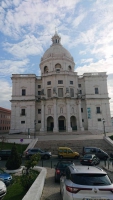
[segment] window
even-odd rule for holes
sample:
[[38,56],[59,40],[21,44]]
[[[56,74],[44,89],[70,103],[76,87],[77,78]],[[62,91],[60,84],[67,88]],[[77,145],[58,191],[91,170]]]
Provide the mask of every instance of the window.
[[49,81],[48,80],[47,85],[51,85],[51,81]]
[[99,92],[98,88],[95,88],[95,94],[99,94]]
[[84,119],[82,119],[82,122],[84,122]]
[[78,87],[81,87],[81,84],[78,84]]
[[56,72],[59,73],[60,71],[60,69],[56,69]]
[[82,94],[82,90],[79,90],[79,94]]
[[47,92],[47,96],[50,97],[51,97],[51,89],[48,89]]
[[21,115],[24,116],[25,116],[25,109],[21,109]]
[[21,121],[21,124],[25,124],[25,121]]
[[63,84],[63,80],[58,80],[58,84]]
[[101,121],[101,118],[99,118],[98,121]]
[[22,89],[22,96],[25,96],[26,94],[26,90],[24,89]]
[[41,91],[38,91],[38,95],[41,95]]
[[74,89],[72,88],[70,88],[70,96],[73,97],[74,97]]
[[58,95],[59,97],[63,97],[63,88],[58,88]]
[[38,88],[41,88],[41,85],[38,85]]
[[41,123],[41,120],[38,120],[38,123]]
[[83,113],[83,108],[81,108],[81,112]]
[[96,112],[98,113],[102,113],[100,111],[100,107],[96,107]]
[[73,81],[70,81],[70,84],[73,85]]
[[38,114],[41,114],[41,109],[38,109]]

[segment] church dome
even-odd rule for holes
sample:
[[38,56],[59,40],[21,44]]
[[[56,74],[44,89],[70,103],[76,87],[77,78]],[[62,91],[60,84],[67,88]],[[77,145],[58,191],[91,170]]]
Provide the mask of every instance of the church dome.
[[54,57],[67,57],[69,59],[73,60],[72,56],[71,55],[68,50],[67,50],[62,46],[60,42],[61,40],[60,36],[56,33],[58,32],[55,32],[55,34],[52,38],[52,44],[49,49],[46,50],[42,58],[42,60],[49,59],[47,58]]

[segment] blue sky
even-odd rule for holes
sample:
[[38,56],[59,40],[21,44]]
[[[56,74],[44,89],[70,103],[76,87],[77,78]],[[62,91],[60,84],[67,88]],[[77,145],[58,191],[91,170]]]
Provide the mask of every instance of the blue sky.
[[40,71],[39,66],[40,60],[44,53],[46,49],[50,48],[51,42],[51,38],[55,32],[55,26],[58,33],[61,37],[61,43],[72,55],[76,64],[75,69],[79,75],[81,75],[86,72],[107,72],[108,78],[108,89],[110,100],[111,117],[113,114],[113,1],[109,0],[47,0],[1,0],[0,3],[0,92],[0,107],[11,108],[10,100],[12,93],[12,85],[11,78],[12,74],[21,74],[33,73],[40,76]]

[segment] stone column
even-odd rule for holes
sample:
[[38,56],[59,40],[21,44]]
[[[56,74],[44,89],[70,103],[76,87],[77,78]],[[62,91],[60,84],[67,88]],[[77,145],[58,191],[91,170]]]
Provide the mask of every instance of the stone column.
[[83,132],[84,128],[82,125],[82,121],[81,110],[81,100],[79,98],[77,102],[78,106],[78,110],[79,122],[80,130],[82,130]]
[[58,132],[58,125],[57,112],[57,101],[58,100],[54,99],[54,127],[53,132]]
[[44,108],[44,101],[41,101],[41,127],[40,132],[44,132],[45,130],[45,126],[44,121],[45,121]]
[[67,106],[67,130],[68,132],[72,132],[72,129],[70,125],[70,108],[69,99],[66,100]]

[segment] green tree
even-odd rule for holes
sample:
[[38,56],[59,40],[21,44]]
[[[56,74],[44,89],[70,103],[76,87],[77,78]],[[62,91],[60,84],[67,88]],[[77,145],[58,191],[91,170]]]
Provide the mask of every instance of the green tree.
[[22,175],[20,179],[21,184],[26,191],[29,189],[35,180],[39,173],[39,172],[33,170],[33,167],[37,165],[39,160],[40,160],[40,155],[34,154],[36,155],[32,155],[30,159],[31,160],[26,161],[25,163],[25,167],[22,172]]
[[15,170],[19,168],[20,168],[22,162],[20,154],[17,152],[16,144],[14,142],[14,144],[11,150],[11,154],[8,159],[6,163],[6,165],[5,165],[8,170]]

